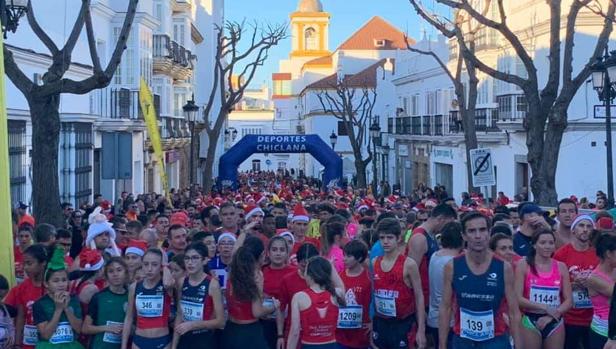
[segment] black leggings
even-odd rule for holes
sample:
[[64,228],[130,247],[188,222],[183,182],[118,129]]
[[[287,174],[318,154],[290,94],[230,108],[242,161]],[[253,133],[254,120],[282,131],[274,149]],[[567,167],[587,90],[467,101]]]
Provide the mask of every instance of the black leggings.
[[189,332],[181,336],[177,347],[181,349],[188,348],[213,349],[218,349],[218,345],[214,335],[214,331],[210,330],[204,330],[198,331]]
[[276,349],[277,342],[278,338],[277,333],[277,329],[276,320],[260,320],[263,327],[263,331],[265,338],[266,342],[267,342],[270,349]]
[[223,334],[222,341],[222,348],[227,349],[269,349],[268,345],[263,332],[263,326],[259,321],[249,324],[238,324],[231,321],[227,321]]
[[585,326],[569,325],[565,324],[565,344],[564,349],[579,349],[581,344],[582,349],[590,349],[589,337],[590,331],[590,326]]

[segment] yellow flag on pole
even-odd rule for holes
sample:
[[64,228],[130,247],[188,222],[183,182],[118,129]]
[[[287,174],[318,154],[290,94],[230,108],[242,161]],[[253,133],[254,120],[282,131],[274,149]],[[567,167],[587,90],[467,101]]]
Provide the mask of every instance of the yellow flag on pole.
[[8,123],[5,88],[5,82],[4,57],[2,48],[4,44],[3,40],[3,36],[0,32],[0,133],[0,222],[5,222],[0,228],[0,260],[3,261],[0,265],[0,274],[6,277],[11,285],[15,285],[14,254],[14,241],[11,222],[11,208],[9,168],[8,141]]
[[160,172],[160,177],[162,184],[165,197],[168,198],[169,190],[167,177],[165,167],[165,160],[162,147],[161,139],[158,126],[158,122],[154,105],[154,100],[151,92],[145,80],[141,77],[139,98],[141,109],[143,113],[149,136],[150,141],[154,151],[154,155],[159,166]]

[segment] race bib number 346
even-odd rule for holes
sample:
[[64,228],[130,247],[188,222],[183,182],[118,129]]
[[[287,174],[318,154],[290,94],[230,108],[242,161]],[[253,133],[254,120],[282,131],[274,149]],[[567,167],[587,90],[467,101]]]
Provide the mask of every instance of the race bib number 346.
[[136,304],[137,314],[142,317],[160,317],[163,313],[163,309],[164,299],[162,295],[138,295],[136,298]]

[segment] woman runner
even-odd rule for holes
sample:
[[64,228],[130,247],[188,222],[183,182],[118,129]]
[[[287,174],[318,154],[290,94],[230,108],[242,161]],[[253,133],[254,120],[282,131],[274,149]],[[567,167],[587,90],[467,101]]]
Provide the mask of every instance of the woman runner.
[[79,302],[76,297],[71,297],[69,291],[68,273],[65,266],[64,259],[65,250],[60,247],[55,247],[52,257],[48,264],[44,279],[44,284],[48,293],[33,304],[33,318],[38,330],[38,341],[35,349],[83,349],[82,345],[77,340],[77,335],[80,333],[82,325],[82,314]]
[[596,253],[600,260],[600,264],[594,269],[587,281],[587,285],[593,308],[593,315],[590,327],[591,329],[589,339],[591,349],[602,349],[608,338],[608,318],[610,315],[610,299],[613,294],[614,284],[616,280],[613,275],[616,264],[616,237],[608,233],[601,233],[597,238],[595,244]]
[[216,349],[213,329],[222,329],[224,325],[224,313],[221,290],[217,278],[213,278],[207,273],[208,249],[203,243],[197,242],[188,246],[184,254],[184,263],[186,268],[187,276],[179,281],[177,289],[179,310],[175,323],[175,328],[172,348],[191,348]]
[[522,320],[522,336],[524,348],[533,349],[537,348],[556,349],[563,348],[565,338],[563,316],[572,306],[572,291],[567,267],[562,263],[552,258],[555,250],[555,238],[552,230],[542,229],[533,234],[529,253],[525,260],[520,261],[516,269],[516,281],[515,285],[520,305],[524,312]]
[[88,308],[88,313],[85,318],[82,333],[89,335],[94,335],[90,345],[90,349],[117,349],[121,348],[123,326],[128,300],[128,292],[126,287],[128,279],[128,268],[122,257],[112,257],[107,263],[104,268],[104,275],[107,281],[108,287],[93,296]]
[[240,248],[234,254],[230,266],[229,281],[225,293],[228,309],[229,317],[223,333],[223,349],[243,349],[247,348],[258,349],[267,349],[268,345],[263,334],[262,326],[258,319],[266,315],[272,314],[279,309],[279,301],[273,298],[273,304],[263,306],[263,275],[260,268],[264,257],[264,248],[260,239],[253,237],[248,237]]
[[132,349],[162,349],[169,348],[172,340],[168,327],[173,289],[163,286],[163,252],[159,249],[149,249],[144,256],[143,261],[144,281],[130,285],[128,297],[129,301],[124,322],[124,328],[122,334],[122,349],[128,349],[128,345],[133,321],[137,322],[132,345]]
[[336,329],[339,311],[339,305],[344,306],[346,302],[342,296],[343,290],[335,289],[331,281],[332,267],[329,261],[321,257],[314,257],[308,263],[306,270],[305,278],[309,288],[299,292],[293,297],[291,307],[291,324],[287,349],[292,349],[296,348],[299,340],[302,349],[338,349],[336,342]]

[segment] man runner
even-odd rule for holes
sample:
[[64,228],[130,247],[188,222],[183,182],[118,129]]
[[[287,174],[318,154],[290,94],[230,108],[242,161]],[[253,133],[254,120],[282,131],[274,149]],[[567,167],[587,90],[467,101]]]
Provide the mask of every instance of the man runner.
[[[589,337],[590,333],[590,325],[593,315],[593,307],[589,297],[588,290],[585,286],[587,280],[589,276],[599,263],[594,247],[591,246],[591,235],[594,227],[594,223],[591,216],[585,215],[580,215],[571,223],[572,234],[572,238],[571,242],[561,247],[555,252],[554,259],[563,262],[567,267],[569,271],[573,293],[573,307],[564,315],[565,329],[565,349],[578,349],[581,342],[583,349],[590,349]],[[562,206],[559,203],[559,212]]]
[[[445,266],[443,291],[439,317],[439,349],[448,349],[449,326],[453,310],[455,320],[451,347],[458,349],[511,349],[510,335],[514,338],[515,348],[520,348],[519,330],[520,314],[518,303],[513,286],[514,277],[511,265],[494,256],[488,247],[490,236],[489,219],[480,213],[473,212],[462,218],[463,237],[468,246],[465,253],[455,258]],[[504,314],[508,305],[509,329],[505,321]]]

